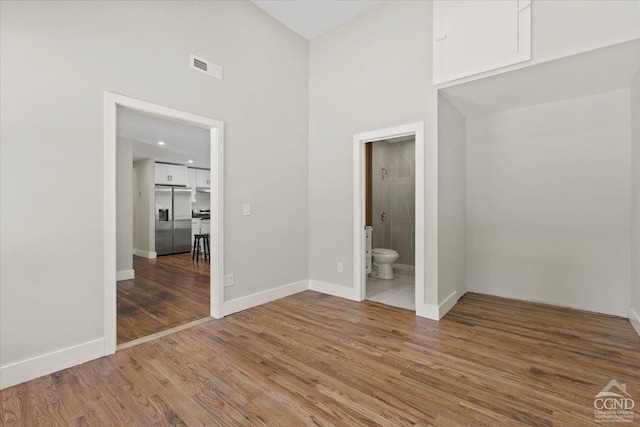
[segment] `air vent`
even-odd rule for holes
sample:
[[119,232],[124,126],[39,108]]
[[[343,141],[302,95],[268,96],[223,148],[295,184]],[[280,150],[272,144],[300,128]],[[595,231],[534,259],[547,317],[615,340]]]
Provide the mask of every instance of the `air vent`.
[[223,78],[223,69],[219,66],[210,61],[209,61],[191,54],[190,59],[190,68],[204,73],[220,80],[224,79]]
[[208,67],[208,65],[207,63],[196,58],[194,58],[193,66],[202,70],[206,72]]

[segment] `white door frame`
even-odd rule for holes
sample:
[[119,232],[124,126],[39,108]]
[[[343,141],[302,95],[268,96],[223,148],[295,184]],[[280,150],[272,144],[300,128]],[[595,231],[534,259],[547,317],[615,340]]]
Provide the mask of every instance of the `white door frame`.
[[424,275],[424,253],[425,245],[424,226],[425,222],[424,209],[425,204],[424,183],[424,122],[419,122],[367,132],[354,135],[354,266],[355,300],[362,302],[365,298],[366,287],[365,236],[365,211],[366,195],[365,191],[366,177],[365,143],[411,135],[415,135],[415,236],[415,296],[416,310],[420,310],[423,305],[425,288]]
[[214,183],[211,187],[211,211],[215,218],[211,223],[211,243],[213,257],[210,264],[215,273],[210,275],[210,315],[215,318],[223,317],[222,309],[224,298],[223,278],[224,270],[223,232],[224,146],[224,122],[120,95],[104,91],[104,216],[103,220],[104,234],[104,331],[105,355],[115,353],[117,340],[116,231],[116,110],[118,106],[125,107],[149,114],[167,118],[210,130],[210,163],[214,172]]

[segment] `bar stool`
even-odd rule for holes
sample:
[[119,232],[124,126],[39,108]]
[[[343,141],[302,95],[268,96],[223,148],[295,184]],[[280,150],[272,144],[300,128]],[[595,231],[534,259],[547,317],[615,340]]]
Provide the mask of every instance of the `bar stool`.
[[201,246],[200,241],[202,238],[202,247],[203,249],[202,253],[205,260],[209,259],[210,257],[209,238],[209,234],[194,234],[193,252],[192,256],[192,260],[199,261],[199,254]]

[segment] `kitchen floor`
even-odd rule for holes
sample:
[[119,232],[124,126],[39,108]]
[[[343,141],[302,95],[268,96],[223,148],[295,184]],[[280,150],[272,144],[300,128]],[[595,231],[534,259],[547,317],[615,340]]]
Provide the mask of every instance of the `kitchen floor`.
[[394,279],[389,280],[367,277],[366,288],[366,300],[373,301],[392,306],[415,311],[415,276],[414,271],[394,269]]
[[210,312],[210,263],[200,258],[199,262],[192,261],[190,253],[174,255],[162,256],[155,259],[150,259],[134,256],[135,279],[120,281],[117,285],[117,343],[121,344],[197,320],[208,317]]

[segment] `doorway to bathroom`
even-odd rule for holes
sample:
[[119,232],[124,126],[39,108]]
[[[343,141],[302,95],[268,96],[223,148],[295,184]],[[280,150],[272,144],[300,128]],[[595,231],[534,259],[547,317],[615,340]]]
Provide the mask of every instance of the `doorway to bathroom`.
[[359,300],[367,300],[415,311],[424,304],[424,143],[423,122],[354,135],[354,213],[355,236],[354,253],[356,296]]
[[365,240],[366,244],[365,257],[366,278],[364,299],[406,309],[415,310],[415,135],[408,135],[389,139],[367,142],[365,148],[366,163],[365,170]]

